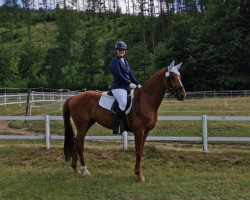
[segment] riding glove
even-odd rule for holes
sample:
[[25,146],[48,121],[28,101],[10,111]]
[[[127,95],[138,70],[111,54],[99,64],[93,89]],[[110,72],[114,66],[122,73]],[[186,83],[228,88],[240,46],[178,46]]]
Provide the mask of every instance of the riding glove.
[[136,84],[132,83],[130,83],[129,87],[132,89],[134,89],[138,86]]

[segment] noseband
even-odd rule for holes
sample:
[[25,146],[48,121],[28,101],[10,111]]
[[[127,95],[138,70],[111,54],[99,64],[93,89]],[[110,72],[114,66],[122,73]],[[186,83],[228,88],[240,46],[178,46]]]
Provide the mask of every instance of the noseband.
[[169,87],[168,90],[170,94],[175,96],[179,94],[182,89],[183,91],[184,87],[182,85],[178,87],[175,88],[174,89],[170,80],[171,79],[170,76],[168,77],[166,77],[168,86]]

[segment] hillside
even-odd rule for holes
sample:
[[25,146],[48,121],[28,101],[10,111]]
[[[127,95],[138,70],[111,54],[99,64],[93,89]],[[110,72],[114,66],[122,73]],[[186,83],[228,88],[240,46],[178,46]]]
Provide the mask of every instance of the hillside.
[[179,12],[163,12],[157,17],[148,17],[139,13],[137,16],[111,12],[99,13],[91,11],[76,11],[67,9],[41,10],[36,10],[21,8],[17,6],[0,6],[0,87],[42,87],[79,89],[83,88],[96,89],[107,89],[112,80],[109,70],[109,62],[115,54],[114,45],[117,41],[122,40],[126,42],[128,46],[127,58],[134,74],[141,83],[145,82],[153,73],[166,66],[173,60],[184,63],[181,69],[183,83],[188,91],[203,90],[249,89],[250,81],[250,45],[249,15],[247,10],[250,6],[247,1],[239,0],[232,0],[224,2],[217,0],[210,0],[204,10],[190,9]]

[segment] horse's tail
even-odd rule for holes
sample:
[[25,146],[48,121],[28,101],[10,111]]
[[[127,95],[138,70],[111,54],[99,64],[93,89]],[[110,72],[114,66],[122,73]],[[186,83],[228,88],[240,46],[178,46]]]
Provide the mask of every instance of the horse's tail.
[[70,116],[69,103],[73,97],[71,97],[67,99],[64,104],[63,109],[64,127],[65,132],[64,145],[64,149],[65,161],[69,161],[71,159],[73,150],[75,134],[74,133],[74,129],[73,131],[72,125],[70,121]]

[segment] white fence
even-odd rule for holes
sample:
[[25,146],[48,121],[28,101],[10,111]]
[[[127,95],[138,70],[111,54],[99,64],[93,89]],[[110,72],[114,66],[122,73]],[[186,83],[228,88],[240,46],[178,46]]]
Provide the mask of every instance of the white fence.
[[[61,89],[54,92],[42,92],[32,91],[31,90],[29,104],[30,102],[30,107],[32,107],[41,106],[37,104],[39,104],[60,103],[61,107],[63,103],[68,97],[73,96],[78,93],[82,91],[86,91],[88,89],[84,89],[80,91],[75,91],[65,90]],[[208,91],[186,92],[187,94],[186,98],[194,99],[195,98],[202,99],[200,98],[222,97],[250,97],[250,90],[238,90],[240,91],[233,90],[229,90],[227,91]],[[27,103],[27,99],[28,93],[0,93],[0,106],[5,106],[13,104],[17,104],[20,106]],[[166,94],[166,98],[175,98],[167,95],[169,94]],[[36,103],[37,105],[34,104]]]
[[[149,136],[147,137],[147,141],[197,141],[203,143],[203,150],[206,154],[208,151],[208,142],[250,142],[250,137],[208,137],[207,132],[207,121],[250,121],[250,116],[209,116],[204,115],[200,116],[159,116],[158,119],[160,122],[161,120],[168,121],[202,121],[202,137],[181,137]],[[51,116],[47,115],[45,116],[0,116],[0,120],[41,120],[45,121],[45,136],[10,135],[0,135],[0,139],[5,140],[12,140],[10,139],[17,140],[46,140],[46,148],[49,149],[50,147],[50,140],[63,140],[65,136],[50,136],[50,120],[63,120],[63,116]],[[128,136],[127,132],[125,131],[122,136],[86,136],[85,140],[123,140],[124,150],[127,150],[128,142],[134,140],[134,136]]]
[[188,92],[187,90],[186,94],[187,94],[186,98],[195,99],[195,98],[199,99],[206,98],[211,98],[232,97],[250,97],[250,90],[229,90],[217,91],[213,90],[215,91],[202,91]]
[[[64,92],[61,91],[57,92],[37,92],[33,91],[30,93],[30,97],[29,102],[31,107],[35,107],[35,103],[39,104],[52,103],[61,103],[61,106],[63,103],[68,97],[73,96],[78,93],[72,91]],[[27,104],[27,98],[28,94],[26,93],[18,93],[14,94],[8,94],[0,95],[0,106],[4,106],[7,107],[7,105],[18,104],[21,108],[22,104]]]

